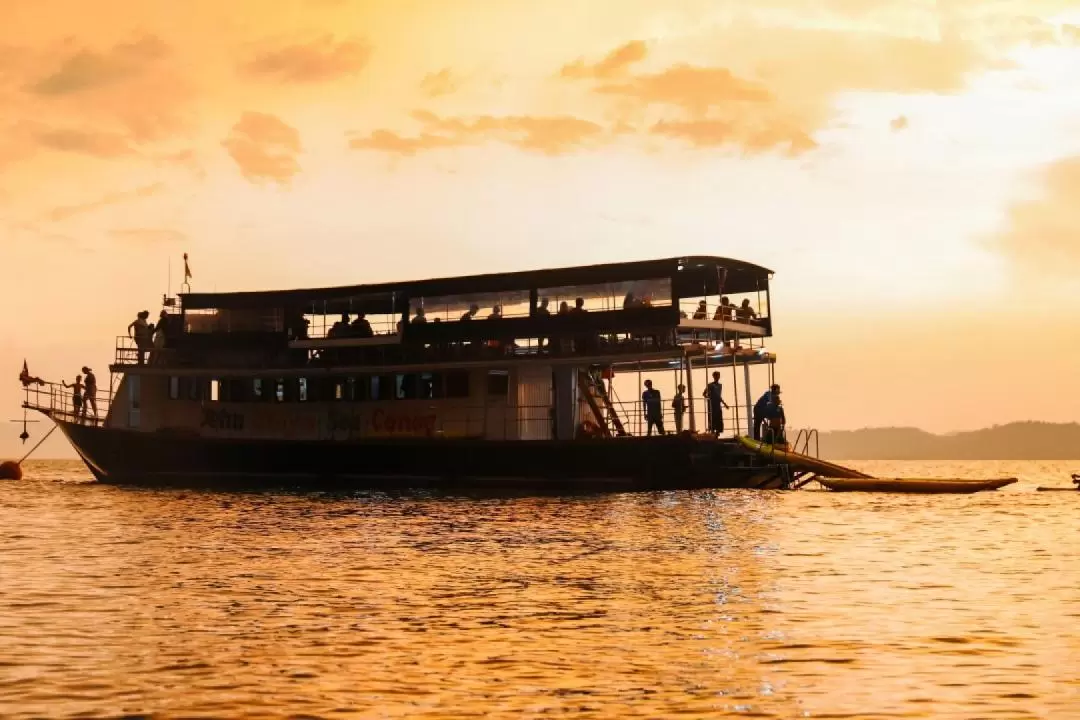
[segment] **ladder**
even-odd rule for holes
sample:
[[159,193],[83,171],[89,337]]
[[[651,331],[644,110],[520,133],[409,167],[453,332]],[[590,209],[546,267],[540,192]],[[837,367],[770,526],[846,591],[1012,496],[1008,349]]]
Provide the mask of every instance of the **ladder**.
[[[613,427],[616,436],[625,437],[627,433],[601,378],[597,376],[595,370],[580,370],[579,375],[579,383],[586,401],[594,415],[599,426],[603,428],[605,435],[611,437]],[[602,409],[600,403],[604,404]]]

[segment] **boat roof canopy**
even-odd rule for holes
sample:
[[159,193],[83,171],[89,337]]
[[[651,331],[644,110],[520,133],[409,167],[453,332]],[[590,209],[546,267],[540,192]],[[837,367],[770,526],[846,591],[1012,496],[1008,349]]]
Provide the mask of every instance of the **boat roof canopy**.
[[535,288],[543,296],[546,290],[558,289],[562,295],[608,295],[613,284],[623,286],[628,282],[672,279],[679,298],[692,298],[712,295],[749,293],[767,290],[772,270],[747,262],[714,256],[689,256],[685,257],[550,269],[374,284],[288,290],[222,293],[189,293],[181,295],[184,310],[254,309],[274,307],[302,309],[316,305],[324,305],[328,313],[347,310],[374,314],[401,312],[409,299],[454,296],[467,297],[484,293],[527,293]]

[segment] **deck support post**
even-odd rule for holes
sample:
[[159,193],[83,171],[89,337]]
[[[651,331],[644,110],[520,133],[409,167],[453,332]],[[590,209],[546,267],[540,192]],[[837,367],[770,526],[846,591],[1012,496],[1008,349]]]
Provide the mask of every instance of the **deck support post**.
[[753,419],[753,407],[752,392],[750,386],[750,367],[749,363],[744,363],[744,382],[745,392],[746,414],[748,426],[747,437],[753,437],[754,433],[754,428],[752,427]]
[[689,428],[692,433],[697,434],[695,407],[696,396],[694,395],[692,365],[689,355],[684,348],[682,360],[686,368],[686,377],[687,393],[689,405]]

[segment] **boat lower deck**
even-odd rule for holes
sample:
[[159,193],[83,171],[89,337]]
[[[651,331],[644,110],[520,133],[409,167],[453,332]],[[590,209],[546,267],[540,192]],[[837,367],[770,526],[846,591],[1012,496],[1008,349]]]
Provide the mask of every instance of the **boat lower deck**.
[[377,439],[337,442],[207,438],[196,435],[91,427],[60,421],[60,426],[99,481],[121,484],[150,485],[256,485],[260,484],[341,485],[379,489],[404,489],[436,487],[601,492],[711,488],[780,488],[787,478],[786,468],[766,463],[731,440],[686,434],[650,437],[596,438],[572,440],[497,441],[426,438]]

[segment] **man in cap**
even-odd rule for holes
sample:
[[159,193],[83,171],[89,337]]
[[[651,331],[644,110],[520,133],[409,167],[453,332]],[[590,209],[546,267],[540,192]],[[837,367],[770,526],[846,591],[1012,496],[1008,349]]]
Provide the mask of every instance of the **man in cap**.
[[759,399],[756,403],[753,409],[753,437],[756,441],[761,439],[761,427],[767,416],[769,405],[774,402],[779,402],[780,388],[779,384],[773,384]]
[[96,422],[99,418],[98,411],[96,404],[97,388],[97,382],[96,377],[89,367],[83,365],[82,370],[84,377],[84,401],[82,407],[82,411],[84,418],[88,407],[92,407],[94,418]]

